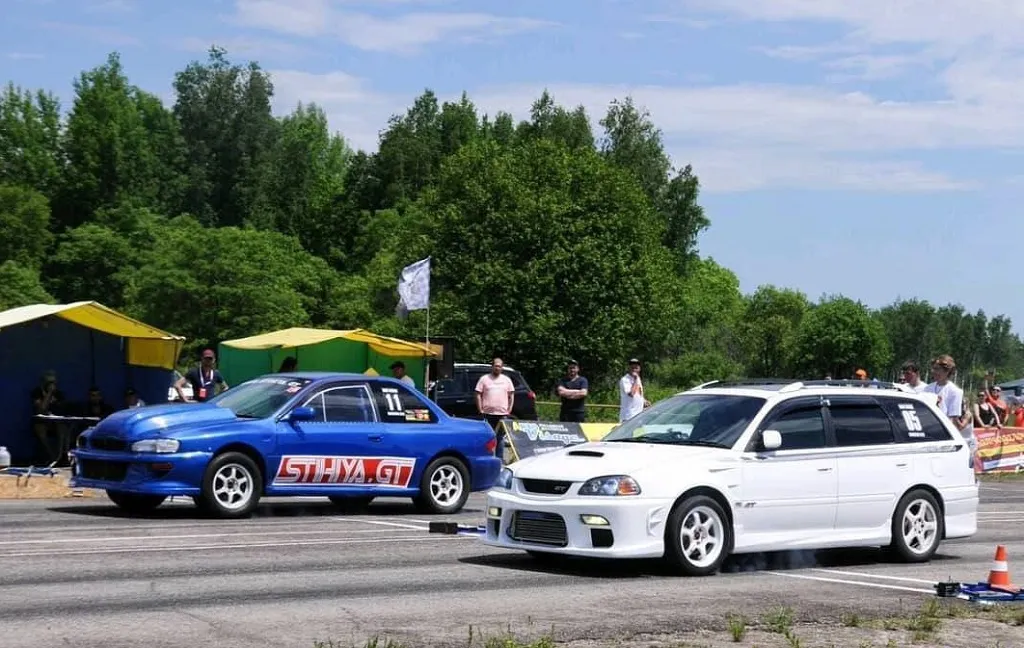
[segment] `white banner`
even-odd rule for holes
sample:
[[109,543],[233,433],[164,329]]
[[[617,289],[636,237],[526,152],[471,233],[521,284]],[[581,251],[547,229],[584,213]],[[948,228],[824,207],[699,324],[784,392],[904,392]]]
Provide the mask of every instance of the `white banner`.
[[398,309],[399,317],[411,311],[428,309],[430,304],[430,288],[431,258],[427,257],[403,268],[398,283],[399,300]]

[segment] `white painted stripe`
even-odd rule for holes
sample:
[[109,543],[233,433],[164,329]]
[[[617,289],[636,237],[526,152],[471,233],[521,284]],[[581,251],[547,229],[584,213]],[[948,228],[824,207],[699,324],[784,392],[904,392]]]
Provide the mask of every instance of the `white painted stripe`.
[[[210,521],[202,519],[189,520],[171,524],[138,524],[146,520],[126,518],[126,523],[118,525],[94,525],[87,524],[71,527],[75,533],[86,533],[96,531],[143,531],[157,529],[188,529],[193,530],[219,528],[237,529],[235,528],[251,529],[267,527],[295,527],[301,525],[310,525],[317,522],[324,523],[333,521],[326,517],[288,517],[284,519],[246,519],[219,521]],[[0,535],[15,535],[19,536],[37,534],[67,533],[69,529],[68,525],[55,524],[39,527],[16,527],[0,529]]]
[[342,522],[352,522],[378,525],[399,528],[410,529],[420,531],[428,531],[430,526],[423,526],[378,520],[374,520],[357,518],[331,518],[332,520]]
[[811,571],[840,575],[853,576],[872,579],[887,580],[933,585],[936,581],[922,579],[882,575],[839,570],[815,568]]
[[1007,561],[993,561],[991,569],[994,571],[1003,571],[1003,572],[1007,571]]
[[812,576],[779,572],[766,571],[761,573],[792,578],[809,580],[837,584],[855,585],[860,586],[901,591],[913,592],[934,595],[936,590],[930,589],[914,588],[876,583],[869,583],[858,581],[830,578]]
[[[110,536],[85,538],[79,537],[66,537],[34,540],[0,541],[0,546],[21,545],[56,544],[98,542],[112,543],[130,541],[171,540],[209,538],[232,538],[250,536],[266,537],[271,536],[299,536],[322,535],[336,533],[333,529],[325,528],[317,531],[278,531],[274,532],[264,531],[235,533],[178,534],[162,535]],[[350,530],[346,533],[361,534],[382,534],[383,530],[373,529]]]
[[369,544],[414,542],[429,542],[453,540],[478,539],[472,536],[446,535],[444,536],[432,536],[393,538],[380,538],[361,540],[348,539],[342,540],[319,540],[265,543],[248,543],[192,546],[140,546],[103,549],[60,551],[31,551],[0,554],[0,559],[9,558],[48,556],[61,557],[76,555],[97,555],[129,553],[171,552],[213,550],[218,551],[237,549],[253,549],[279,547]]

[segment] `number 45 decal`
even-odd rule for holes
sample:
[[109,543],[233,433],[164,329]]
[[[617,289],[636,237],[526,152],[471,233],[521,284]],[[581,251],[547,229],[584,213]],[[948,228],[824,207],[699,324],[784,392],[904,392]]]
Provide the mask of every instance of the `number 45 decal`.
[[903,409],[901,411],[905,423],[909,431],[922,431],[923,427],[915,410]]

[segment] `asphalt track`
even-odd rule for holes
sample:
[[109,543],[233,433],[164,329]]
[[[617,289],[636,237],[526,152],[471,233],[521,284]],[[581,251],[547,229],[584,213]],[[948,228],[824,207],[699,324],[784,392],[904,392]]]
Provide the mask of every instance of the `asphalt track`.
[[[1024,571],[1024,482],[985,483],[979,533],[971,540],[946,542],[933,562],[921,565],[885,564],[874,551],[763,556],[730,563],[728,572],[704,580],[668,577],[653,563],[568,562],[557,569],[541,566],[525,555],[487,548],[472,537],[428,534],[427,521],[402,500],[380,500],[364,515],[342,515],[318,500],[279,500],[264,504],[255,518],[231,522],[197,519],[192,504],[166,504],[148,519],[127,519],[104,500],[0,501],[0,645],[9,648],[60,646],[108,648],[313,646],[314,639],[359,645],[374,635],[388,635],[409,644],[448,642],[465,646],[471,625],[486,635],[512,630],[531,635],[555,629],[559,638],[627,637],[639,633],[680,631],[720,623],[728,610],[750,614],[779,604],[794,607],[800,619],[835,618],[846,612],[874,614],[918,607],[938,580],[978,581],[987,575],[997,544],[1007,545],[1012,576]],[[464,513],[445,520],[481,524],[483,496],[474,495]]]

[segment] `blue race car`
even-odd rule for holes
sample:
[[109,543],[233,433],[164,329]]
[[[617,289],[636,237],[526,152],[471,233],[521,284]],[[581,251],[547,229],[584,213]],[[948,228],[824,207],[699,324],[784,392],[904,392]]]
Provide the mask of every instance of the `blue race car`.
[[503,464],[495,455],[496,435],[486,422],[449,417],[431,401],[394,378],[349,374],[303,372],[267,375],[242,383],[204,403],[156,405],[118,411],[81,435],[72,453],[74,465],[71,487],[105,490],[115,505],[136,514],[157,508],[168,496],[190,496],[200,508],[219,517],[234,518],[250,515],[262,496],[324,496],[342,508],[361,508],[377,497],[411,497],[423,513],[452,514],[462,509],[471,491],[485,491],[494,484]]

